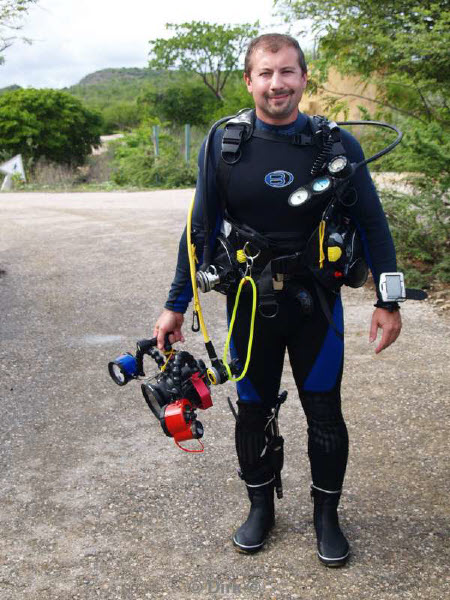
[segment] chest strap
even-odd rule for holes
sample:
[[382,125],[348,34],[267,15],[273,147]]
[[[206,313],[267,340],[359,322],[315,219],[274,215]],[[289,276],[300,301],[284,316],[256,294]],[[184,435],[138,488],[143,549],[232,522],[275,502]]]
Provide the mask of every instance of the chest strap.
[[314,146],[319,145],[317,141],[312,135],[298,134],[290,135],[274,134],[267,131],[258,129],[253,131],[252,137],[271,141],[285,144],[287,143],[296,146]]

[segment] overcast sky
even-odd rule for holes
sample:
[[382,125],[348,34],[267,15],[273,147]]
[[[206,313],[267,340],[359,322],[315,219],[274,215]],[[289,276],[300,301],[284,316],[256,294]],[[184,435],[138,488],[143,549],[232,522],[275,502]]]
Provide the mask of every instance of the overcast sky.
[[201,20],[219,23],[241,23],[258,21],[270,31],[287,32],[287,25],[282,24],[281,19],[273,16],[273,0],[227,0],[217,3],[212,0],[164,0],[157,2],[146,0],[126,0],[122,2],[111,0],[39,0],[23,19],[22,35],[34,39],[31,46],[18,41],[4,53],[5,63],[0,66],[0,87],[16,84],[26,87],[48,87],[59,88],[75,84],[84,76],[97,70],[110,67],[145,67],[148,61],[149,39],[168,36],[164,26],[166,22],[178,23],[195,20]]

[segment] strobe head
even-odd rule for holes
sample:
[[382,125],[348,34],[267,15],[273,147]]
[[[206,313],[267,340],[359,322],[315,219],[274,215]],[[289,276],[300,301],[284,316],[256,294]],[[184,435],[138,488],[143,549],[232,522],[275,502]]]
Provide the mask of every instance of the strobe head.
[[186,399],[180,399],[166,406],[162,413],[161,424],[164,431],[168,437],[173,437],[176,443],[183,441],[202,438],[204,431],[203,425],[197,420],[195,410],[192,404]]
[[109,374],[115,383],[120,386],[124,386],[132,379],[138,378],[138,368],[136,359],[131,353],[126,353],[116,358],[114,361],[109,362],[108,366]]
[[169,437],[173,437],[176,443],[187,440],[201,438],[204,432],[202,424],[196,420],[196,415],[195,408],[191,401],[186,398],[178,399],[172,402],[165,395],[161,386],[156,385],[146,382],[141,387],[143,395],[147,404],[152,412],[159,421],[164,432]]
[[174,373],[170,375],[162,374],[157,382],[145,381],[141,386],[142,393],[147,404],[154,415],[159,421],[164,432],[168,437],[172,437],[177,445],[182,449],[189,452],[198,450],[186,449],[179,443],[188,440],[197,439],[202,447],[200,440],[204,432],[202,424],[197,420],[196,409],[208,409],[212,404],[208,386],[205,382],[206,368],[193,373],[186,363],[182,370],[183,383],[180,387],[174,386],[174,381],[177,377]]

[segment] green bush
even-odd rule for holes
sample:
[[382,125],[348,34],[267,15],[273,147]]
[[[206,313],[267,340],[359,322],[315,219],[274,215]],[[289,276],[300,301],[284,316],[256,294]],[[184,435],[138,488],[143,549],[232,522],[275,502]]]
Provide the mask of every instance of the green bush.
[[66,92],[48,89],[21,89],[0,95],[0,151],[11,156],[21,153],[28,166],[42,158],[52,162],[74,166],[82,164],[91,152],[92,146],[100,144],[101,117],[85,108],[79,100]]
[[151,127],[143,126],[113,144],[114,151],[112,179],[116,183],[123,186],[152,187],[170,188],[195,186],[197,174],[196,162],[191,161],[188,165],[181,154],[180,148],[175,139],[162,131],[159,137],[159,156],[155,156]]
[[155,159],[151,174],[153,185],[166,188],[174,188],[195,187],[197,176],[197,167],[193,162],[188,163],[178,154],[164,153],[163,155]]
[[429,180],[416,180],[413,194],[402,194],[390,191],[381,192],[383,207],[387,215],[397,251],[398,268],[404,271],[408,286],[427,286],[435,279],[450,284],[450,200],[446,186],[441,184],[434,184]]
[[141,187],[149,187],[151,183],[150,173],[154,162],[154,150],[152,146],[149,142],[151,138],[151,132],[150,128],[141,128],[112,143],[110,145],[113,149],[113,163],[112,180],[119,185],[129,185]]
[[129,131],[133,128],[139,126],[142,119],[141,109],[137,106],[136,102],[122,101],[109,105],[100,111],[103,119],[103,127],[102,132],[105,134],[111,134],[123,131]]
[[242,77],[242,73],[240,72],[235,74],[230,80],[224,94],[224,99],[221,105],[217,106],[216,109],[212,115],[212,120],[215,121],[227,115],[233,115],[243,108],[250,108],[254,106],[252,98],[247,89]]
[[[365,120],[377,120],[396,125],[403,133],[403,138],[400,144],[391,152],[370,164],[371,171],[388,171],[414,173],[421,173],[434,180],[445,181],[450,185],[450,138],[447,129],[437,122],[421,122],[416,119],[385,111],[381,111],[371,114],[364,107],[360,107],[361,118]],[[395,139],[395,133],[378,127],[368,126],[352,127],[352,132],[359,140],[367,157],[376,153]]]
[[181,84],[172,84],[162,89],[158,89],[149,87],[139,95],[137,102],[142,114],[160,119],[178,125],[188,124],[193,125],[204,125],[208,123],[220,102],[203,84],[194,82],[185,82]]

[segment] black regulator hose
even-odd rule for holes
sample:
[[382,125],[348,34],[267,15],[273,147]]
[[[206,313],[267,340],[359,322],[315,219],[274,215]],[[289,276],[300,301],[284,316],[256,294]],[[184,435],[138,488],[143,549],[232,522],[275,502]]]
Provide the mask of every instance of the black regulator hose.
[[352,125],[369,125],[387,128],[392,130],[397,133],[397,138],[393,142],[377,153],[371,157],[368,158],[355,165],[355,169],[358,169],[363,166],[373,161],[378,159],[392,150],[399,144],[403,137],[403,134],[396,126],[382,122],[374,121],[340,121],[335,123],[339,126]]
[[218,127],[225,122],[230,120],[235,115],[222,118],[213,124],[208,134],[206,139],[204,152],[203,175],[202,184],[203,190],[203,218],[205,238],[204,240],[203,261],[201,268],[202,271],[206,270],[211,263],[211,251],[209,244],[210,231],[208,213],[208,171],[211,141]]

